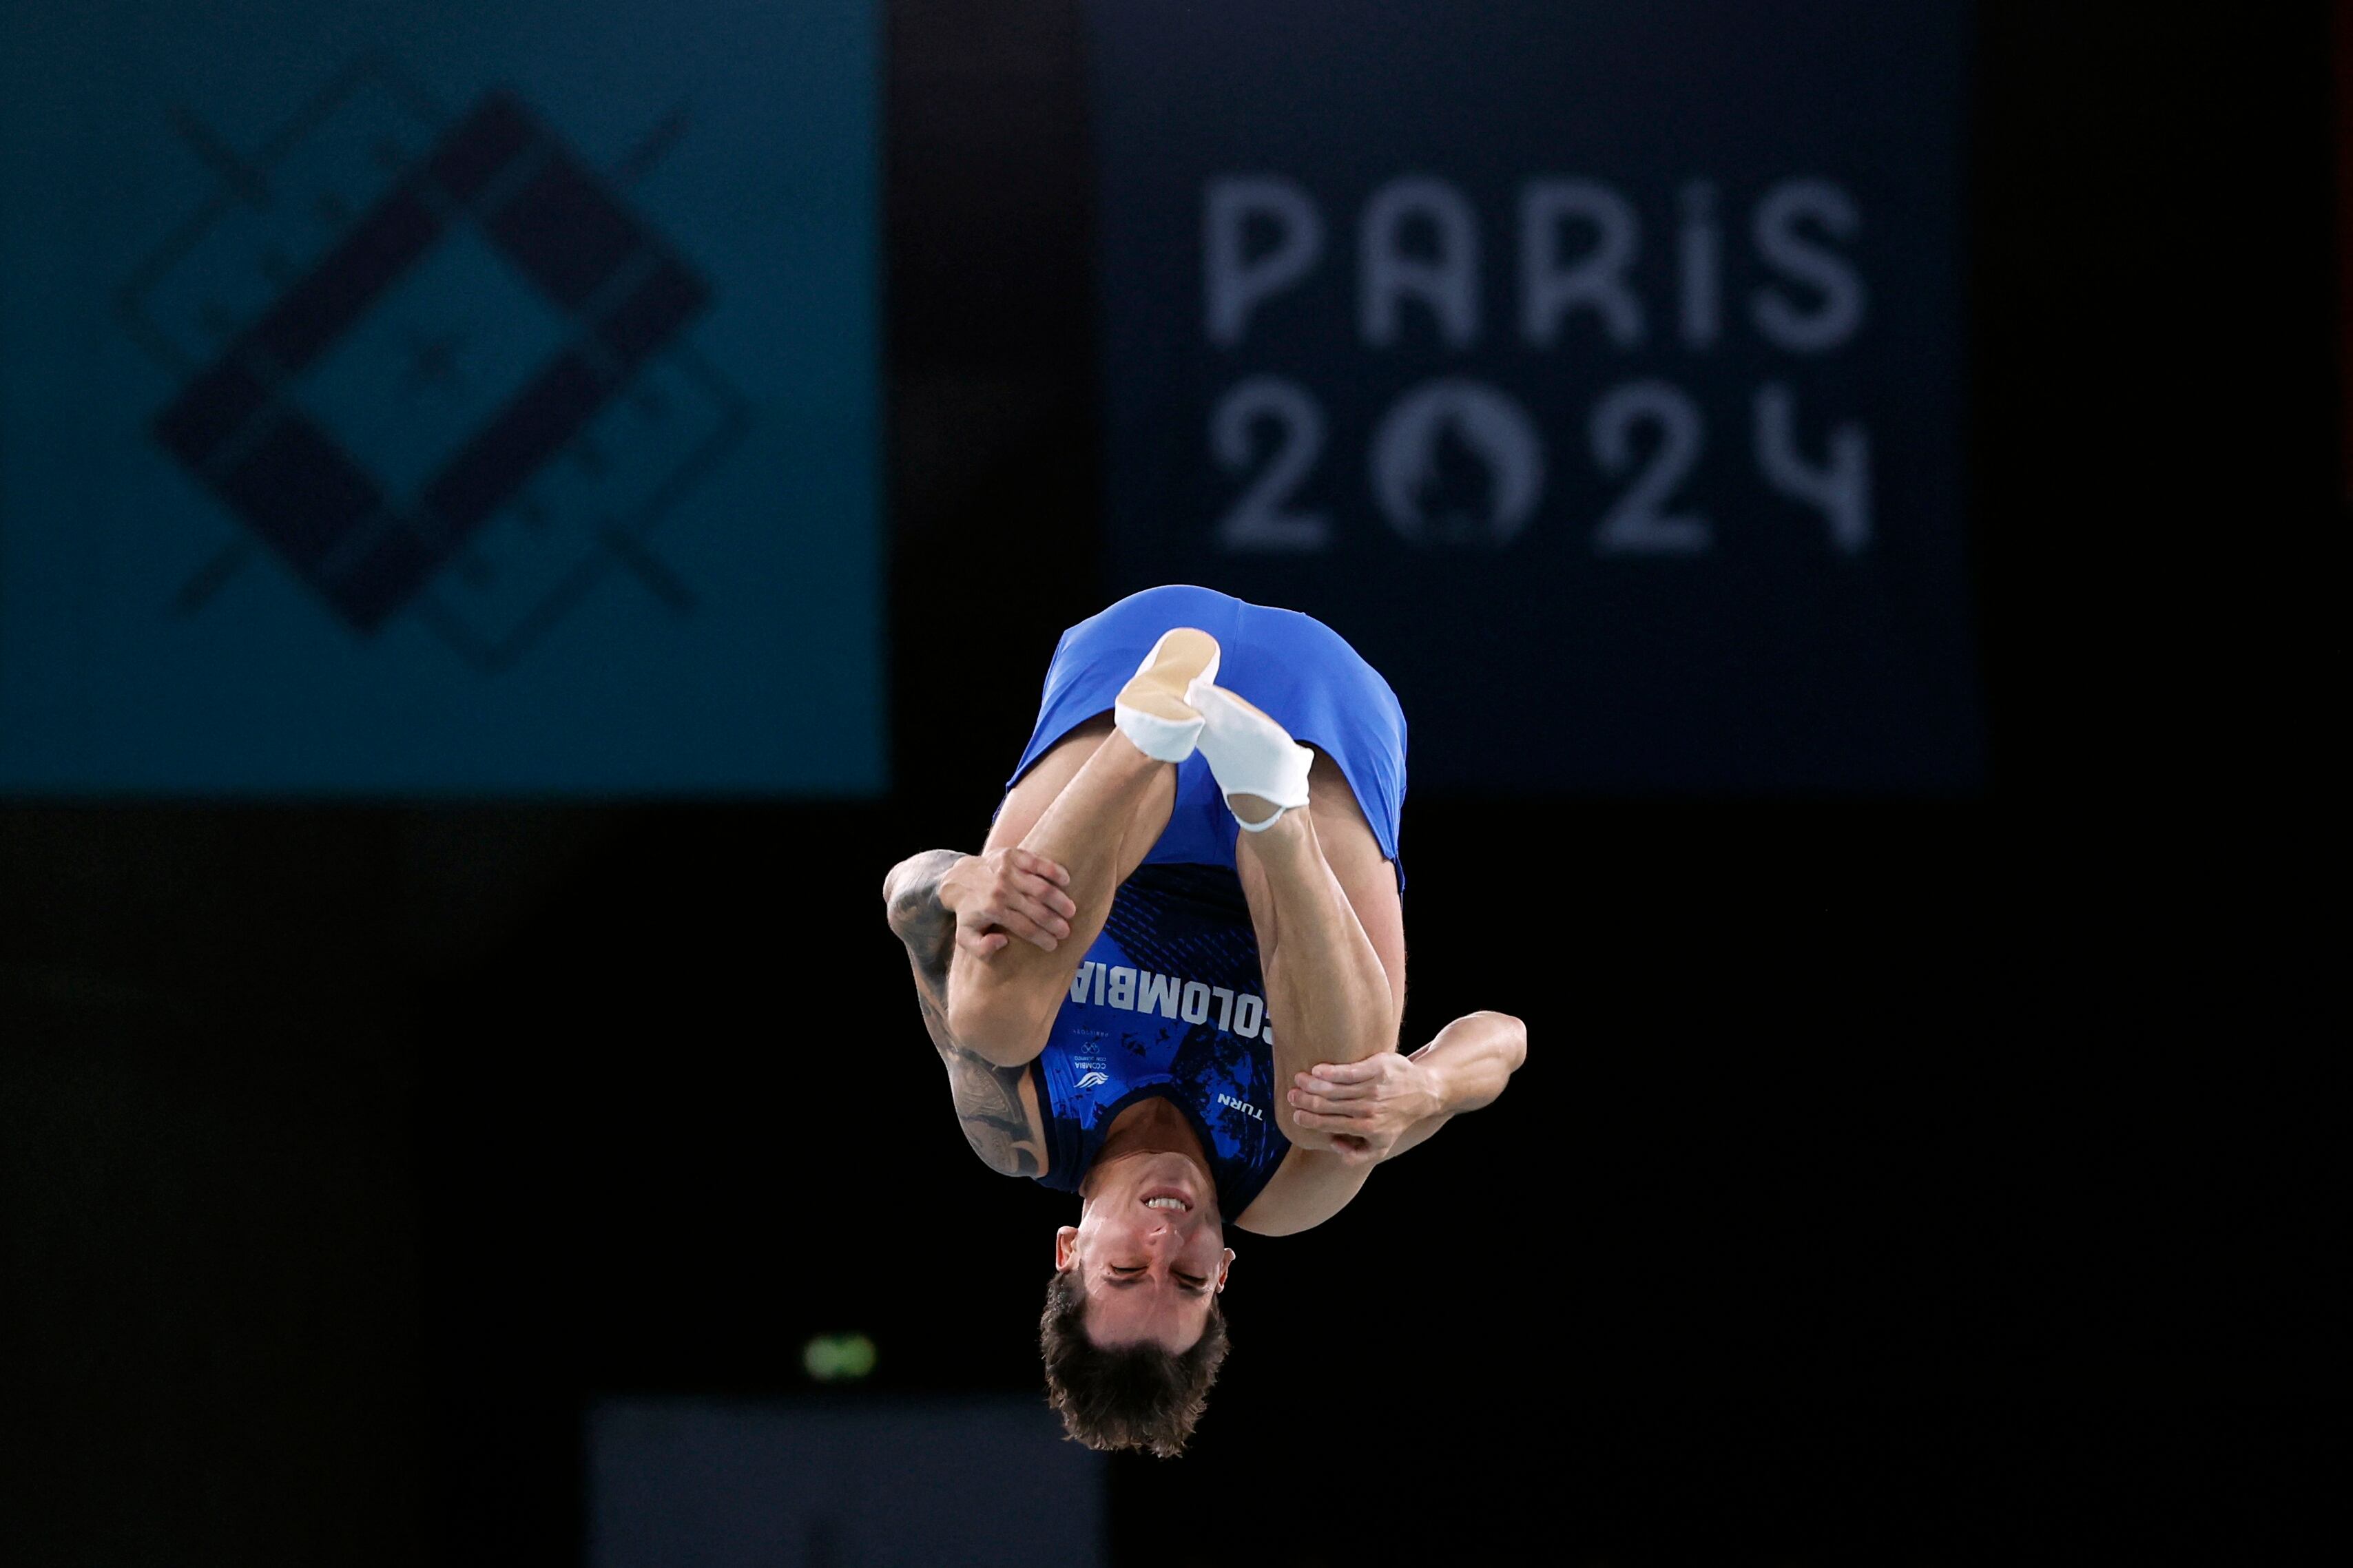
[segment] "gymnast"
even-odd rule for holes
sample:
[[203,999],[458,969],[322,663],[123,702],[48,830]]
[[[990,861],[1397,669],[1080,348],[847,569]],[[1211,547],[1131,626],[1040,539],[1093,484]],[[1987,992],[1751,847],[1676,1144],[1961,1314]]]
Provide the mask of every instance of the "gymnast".
[[1037,723],[979,856],[930,850],[892,868],[882,889],[892,928],[907,947],[923,1019],[946,1068],[965,1140],[990,1168],[1080,1194],[1080,1223],[1059,1229],[1041,1331],[1049,1397],[1071,1436],[1094,1447],[1180,1453],[1229,1345],[1219,1300],[1234,1258],[1224,1227],[1276,1237],[1311,1229],[1352,1202],[1373,1169],[1494,1099],[1525,1057],[1523,1022],[1493,1011],[1459,1018],[1410,1055],[1398,1053],[1406,966],[1397,830],[1405,785],[1405,718],[1388,683],[1335,633],[1315,619],[1193,586],[1164,586],[1129,596],[1065,633],[1051,661]]

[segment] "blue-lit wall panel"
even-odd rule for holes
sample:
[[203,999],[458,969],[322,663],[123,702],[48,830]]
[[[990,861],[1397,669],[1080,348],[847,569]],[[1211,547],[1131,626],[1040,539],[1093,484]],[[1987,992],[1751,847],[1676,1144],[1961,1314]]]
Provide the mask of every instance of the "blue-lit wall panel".
[[219,5],[18,6],[0,19],[0,788],[55,793],[866,793],[882,784],[877,286],[879,16],[872,0],[670,6],[617,0],[344,5],[232,0]]

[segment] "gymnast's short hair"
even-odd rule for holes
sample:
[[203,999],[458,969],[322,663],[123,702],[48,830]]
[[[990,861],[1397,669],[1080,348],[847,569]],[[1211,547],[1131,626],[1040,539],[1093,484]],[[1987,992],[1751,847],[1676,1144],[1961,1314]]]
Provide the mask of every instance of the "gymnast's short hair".
[[1040,1332],[1050,1405],[1061,1415],[1068,1436],[1097,1450],[1144,1449],[1162,1458],[1178,1457],[1200,1415],[1229,1343],[1221,1307],[1213,1294],[1204,1331],[1194,1345],[1176,1353],[1147,1342],[1112,1349],[1095,1345],[1084,1328],[1085,1294],[1075,1266],[1055,1273],[1049,1284]]

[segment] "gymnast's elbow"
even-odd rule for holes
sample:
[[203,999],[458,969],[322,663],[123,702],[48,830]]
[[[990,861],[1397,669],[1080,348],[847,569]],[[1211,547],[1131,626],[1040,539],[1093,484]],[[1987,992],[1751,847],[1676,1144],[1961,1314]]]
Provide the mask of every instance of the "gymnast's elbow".
[[910,869],[914,864],[914,858],[895,864],[886,872],[881,887],[881,896],[887,921],[892,931],[903,939],[917,919],[921,899],[910,886]]
[[910,945],[930,946],[953,934],[952,917],[940,898],[942,879],[963,857],[952,851],[923,851],[894,865],[885,876],[881,891],[889,925],[894,933]]

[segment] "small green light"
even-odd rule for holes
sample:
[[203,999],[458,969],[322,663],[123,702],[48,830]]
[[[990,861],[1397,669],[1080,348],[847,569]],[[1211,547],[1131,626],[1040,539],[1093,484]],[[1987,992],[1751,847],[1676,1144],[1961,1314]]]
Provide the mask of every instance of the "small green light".
[[861,1379],[872,1372],[878,1356],[873,1342],[862,1333],[818,1335],[808,1341],[803,1351],[803,1363],[811,1379],[820,1382],[847,1382]]

